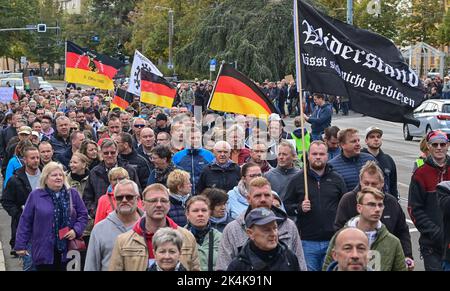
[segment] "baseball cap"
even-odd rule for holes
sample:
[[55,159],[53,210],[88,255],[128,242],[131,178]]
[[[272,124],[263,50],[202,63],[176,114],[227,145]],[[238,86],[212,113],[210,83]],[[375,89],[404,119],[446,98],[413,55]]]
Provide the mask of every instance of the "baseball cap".
[[32,131],[32,129],[30,127],[26,126],[21,126],[18,131],[18,134],[24,134],[31,135]]
[[265,225],[271,222],[276,221],[280,221],[284,220],[282,218],[278,218],[270,209],[264,208],[257,208],[252,210],[251,210],[249,214],[245,217],[245,224],[247,228],[249,228],[254,225]]
[[448,138],[446,134],[443,132],[439,130],[435,130],[430,132],[429,132],[426,137],[427,142],[430,143],[438,142],[443,142],[447,143],[448,142]]
[[279,114],[275,113],[273,113],[269,115],[269,119],[268,120],[269,122],[273,121],[277,121],[281,122],[282,125],[285,126],[285,124],[283,120],[282,119]]
[[39,133],[36,131],[32,131],[31,135],[32,134],[34,136],[38,137],[39,139]]
[[367,138],[368,135],[374,132],[376,132],[380,133],[381,137],[383,135],[383,131],[379,128],[375,126],[370,126],[372,127],[368,127],[365,132],[365,137]]
[[102,126],[96,131],[102,133],[108,131],[108,127],[104,126]]

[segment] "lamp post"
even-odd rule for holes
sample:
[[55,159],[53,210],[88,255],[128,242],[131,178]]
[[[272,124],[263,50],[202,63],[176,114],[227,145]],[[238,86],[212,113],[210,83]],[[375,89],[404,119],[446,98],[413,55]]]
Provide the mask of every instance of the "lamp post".
[[172,8],[160,6],[155,6],[154,8],[158,10],[168,10],[169,20],[169,57],[168,68],[173,71],[173,75],[175,75],[175,68],[173,60],[173,46],[174,26],[174,11]]
[[347,0],[347,23],[351,25],[353,25],[353,0]]

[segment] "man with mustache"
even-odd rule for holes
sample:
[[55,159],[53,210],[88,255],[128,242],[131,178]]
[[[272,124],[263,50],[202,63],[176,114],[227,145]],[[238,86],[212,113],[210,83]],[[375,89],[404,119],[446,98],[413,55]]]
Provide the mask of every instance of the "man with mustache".
[[[369,246],[371,251],[369,257],[370,259],[368,264],[374,271],[406,271],[407,267],[405,261],[405,257],[399,239],[389,232],[384,224],[380,221],[384,208],[384,201],[385,195],[378,189],[371,187],[365,187],[357,194],[357,210],[360,215],[353,218],[346,224],[345,228],[357,228],[363,231],[367,236],[369,240]],[[331,239],[323,269],[327,270],[332,260],[332,251],[335,246],[336,235]]]

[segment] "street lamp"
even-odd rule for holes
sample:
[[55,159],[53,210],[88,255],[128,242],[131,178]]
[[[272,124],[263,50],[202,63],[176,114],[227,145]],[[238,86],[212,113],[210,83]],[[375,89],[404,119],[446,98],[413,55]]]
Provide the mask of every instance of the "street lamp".
[[155,9],[160,10],[168,10],[169,20],[169,57],[168,68],[173,71],[174,76],[175,74],[175,69],[173,61],[173,46],[174,26],[174,10],[171,8],[160,6],[154,6]]

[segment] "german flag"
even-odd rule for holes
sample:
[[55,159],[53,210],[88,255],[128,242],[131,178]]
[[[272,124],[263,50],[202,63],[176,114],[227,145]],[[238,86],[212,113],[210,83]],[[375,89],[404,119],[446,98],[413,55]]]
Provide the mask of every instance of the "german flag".
[[134,100],[134,95],[122,89],[118,88],[117,89],[114,97],[112,100],[110,107],[112,109],[117,108],[121,108],[122,110],[126,110],[126,109]]
[[99,54],[94,51],[89,50],[85,48],[82,48],[67,40],[66,63],[66,73],[65,80],[70,83],[81,84],[107,90],[114,90],[114,85],[113,78],[123,64],[119,61],[104,55]]
[[212,94],[209,103],[209,108],[213,110],[233,113],[245,115],[253,115],[257,117],[264,116],[266,118],[273,113],[277,113],[275,106],[268,99],[265,95],[251,80],[228,64],[223,64],[221,68]]
[[20,97],[15,86],[14,87],[13,96],[13,100],[18,101],[20,101]]
[[177,92],[176,88],[165,79],[146,70],[141,70],[141,102],[149,104],[153,104],[158,106],[167,108],[171,108],[174,102]]

